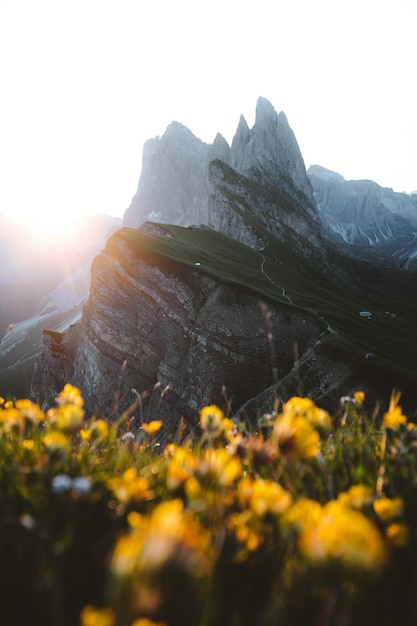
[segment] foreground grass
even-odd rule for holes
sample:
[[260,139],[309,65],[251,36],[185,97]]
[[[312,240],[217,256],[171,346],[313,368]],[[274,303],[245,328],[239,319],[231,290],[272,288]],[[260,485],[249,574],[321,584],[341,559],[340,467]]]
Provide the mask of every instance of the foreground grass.
[[387,411],[381,415],[367,416],[362,409],[363,393],[342,399],[340,413],[332,418],[306,398],[293,398],[282,406],[274,407],[251,428],[227,417],[214,405],[201,409],[199,434],[189,435],[182,424],[169,442],[159,446],[158,435],[161,424],[157,419],[137,425],[132,411],[114,424],[93,418],[85,421],[82,399],[77,389],[68,384],[58,397],[56,407],[45,414],[29,400],[0,402],[0,586],[2,623],[71,626],[234,625],[238,626],[315,624],[320,625],[416,624],[415,586],[417,579],[417,429],[403,414],[395,393]]

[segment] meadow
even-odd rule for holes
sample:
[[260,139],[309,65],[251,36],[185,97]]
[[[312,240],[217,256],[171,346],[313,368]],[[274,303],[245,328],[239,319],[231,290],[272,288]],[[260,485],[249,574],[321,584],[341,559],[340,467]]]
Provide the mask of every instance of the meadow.
[[135,404],[114,423],[85,415],[82,396],[77,388],[67,384],[47,413],[30,400],[0,401],[0,598],[1,622],[10,626],[28,623],[55,626],[228,626],[367,625],[415,625],[417,618],[417,428],[402,411],[399,393],[393,392],[384,410],[366,414],[362,390],[341,399],[339,411],[331,416],[307,398],[293,397],[284,404],[277,403],[251,426],[212,406],[202,407],[197,427],[190,433],[181,422],[169,441],[159,441],[162,424],[156,415],[141,420]]

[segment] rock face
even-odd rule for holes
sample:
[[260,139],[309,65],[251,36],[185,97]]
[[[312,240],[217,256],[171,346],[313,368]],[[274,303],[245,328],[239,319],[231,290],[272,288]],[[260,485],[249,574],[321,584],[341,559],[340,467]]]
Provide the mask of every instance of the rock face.
[[[259,298],[241,289],[229,286],[198,271],[155,255],[138,254],[117,233],[109,241],[105,249],[93,262],[90,296],[80,323],[64,334],[46,332],[43,351],[33,382],[33,393],[49,403],[66,382],[70,381],[82,389],[89,410],[108,412],[117,403],[118,412],[127,408],[136,398],[132,390],[150,395],[143,399],[142,411],[145,419],[162,418],[167,431],[174,431],[182,415],[191,428],[195,426],[200,408],[208,403],[225,404],[225,393],[235,409],[273,383],[268,327],[275,328],[274,341],[281,346],[277,372],[281,377],[293,367],[295,343],[300,355],[315,342],[322,325],[313,316],[283,307],[268,307],[267,311],[260,305]],[[135,412],[136,418],[140,417],[139,407]],[[162,226],[157,232],[164,233]]]
[[356,248],[360,247],[371,254],[375,253],[388,255],[394,263],[407,269],[417,268],[417,196],[394,192],[390,189],[384,188],[369,180],[347,181],[341,176],[322,167],[315,165],[309,168],[308,174],[314,189],[314,194],[322,223],[329,237],[346,243]]

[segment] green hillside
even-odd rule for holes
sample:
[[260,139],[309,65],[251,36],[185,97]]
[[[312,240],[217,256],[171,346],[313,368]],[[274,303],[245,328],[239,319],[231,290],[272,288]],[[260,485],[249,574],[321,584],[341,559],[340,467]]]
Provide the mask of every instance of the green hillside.
[[[368,278],[361,267],[362,275],[356,280],[346,272],[331,273],[324,270],[311,254],[308,261],[304,261],[291,245],[287,245],[268,235],[269,243],[265,250],[258,252],[207,227],[191,228],[163,225],[169,236],[158,236],[136,229],[123,229],[117,234],[141,255],[149,258],[161,256],[183,264],[227,283],[247,289],[265,300],[314,314],[323,324],[322,346],[340,354],[341,358],[348,358],[356,367],[366,369],[366,375],[386,379],[390,389],[396,385],[403,389],[417,382],[414,348],[417,344],[417,329],[414,322],[417,318],[417,305],[410,302],[406,292],[400,300],[398,284],[399,273],[388,272],[386,285],[378,285],[372,274]],[[359,311],[370,311],[373,319],[362,318]],[[376,357],[370,361],[364,360],[364,354],[372,352]],[[391,290],[389,281],[393,282]]]

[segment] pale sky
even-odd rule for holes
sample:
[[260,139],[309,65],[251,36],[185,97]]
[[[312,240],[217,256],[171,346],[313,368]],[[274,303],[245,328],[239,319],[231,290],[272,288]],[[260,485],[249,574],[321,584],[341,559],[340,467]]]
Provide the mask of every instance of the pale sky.
[[417,0],[98,0],[0,0],[0,210],[13,218],[55,216],[57,221],[85,213],[105,213],[122,216],[137,188],[144,141],[163,133],[173,119],[182,123],[201,139],[211,144],[218,131],[231,143],[241,113],[252,127],[258,96],[267,97],[278,112],[284,111],[297,138],[306,166],[319,163],[349,179],[367,178],[398,191],[417,191],[417,144]]

